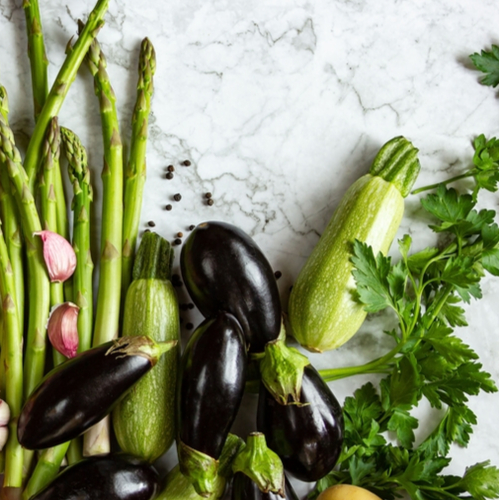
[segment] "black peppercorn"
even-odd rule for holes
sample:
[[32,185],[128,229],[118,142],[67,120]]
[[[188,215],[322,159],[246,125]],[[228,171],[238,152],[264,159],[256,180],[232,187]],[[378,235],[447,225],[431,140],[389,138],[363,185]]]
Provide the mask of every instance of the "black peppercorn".
[[148,224],[149,227],[155,227],[155,222],[153,221],[149,221]]
[[171,172],[167,172],[165,176],[168,179],[172,179],[174,176],[175,175]]
[[182,197],[181,194],[178,193],[174,195],[173,198],[176,201],[180,201]]
[[211,198],[207,200],[207,205],[212,206],[214,203],[213,199]]
[[282,275],[281,271],[276,271],[274,274],[275,278],[278,279],[279,279]]
[[212,197],[212,193],[211,192],[207,192],[205,195],[206,198],[208,199]]
[[182,166],[183,165],[187,167],[191,165],[191,162],[189,160],[185,160],[182,162]]
[[194,225],[190,225],[188,229],[191,231],[195,229],[196,226]]
[[172,206],[171,204],[167,204],[165,207],[165,209],[169,211],[172,210]]
[[169,173],[170,172],[174,172],[175,171],[175,167],[172,165],[168,165],[167,169]]

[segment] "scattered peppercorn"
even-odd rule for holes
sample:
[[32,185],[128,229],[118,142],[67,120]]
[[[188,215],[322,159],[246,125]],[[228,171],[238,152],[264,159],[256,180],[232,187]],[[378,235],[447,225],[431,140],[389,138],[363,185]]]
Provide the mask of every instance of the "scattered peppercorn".
[[181,305],[179,306],[182,311],[187,311],[188,309],[188,304],[186,303],[181,303],[183,304],[179,304]]
[[177,237],[182,238],[183,237],[183,233],[182,232],[178,232],[176,235]]
[[193,328],[194,325],[193,324],[189,322],[188,324],[187,322],[185,326],[187,330],[188,328],[189,330]]
[[206,198],[208,199],[212,197],[212,193],[211,192],[207,192],[205,195]]
[[156,225],[154,221],[149,221],[148,224],[148,226],[152,227],[156,227],[154,226]]
[[274,274],[275,278],[278,279],[279,279],[282,275],[281,271],[276,271]]
[[188,309],[192,309],[194,308],[194,304],[192,303],[188,303],[188,305],[187,303]]
[[171,204],[167,204],[165,207],[166,210],[168,211],[172,210],[172,206]]
[[196,226],[194,225],[190,225],[188,229],[191,231],[195,229]]
[[178,193],[174,195],[173,198],[176,201],[180,201],[182,197],[181,194]]
[[189,160],[185,160],[182,162],[182,166],[183,165],[187,167],[191,165],[191,162]]
[[171,172],[167,172],[165,176],[168,179],[172,179],[174,176],[175,175]]
[[182,240],[180,238],[176,238],[174,241],[175,246],[176,245],[180,245],[182,244]]
[[207,205],[212,206],[214,204],[214,200],[211,198],[207,200]]
[[169,173],[170,172],[174,172],[175,171],[175,167],[172,165],[168,165],[167,169]]

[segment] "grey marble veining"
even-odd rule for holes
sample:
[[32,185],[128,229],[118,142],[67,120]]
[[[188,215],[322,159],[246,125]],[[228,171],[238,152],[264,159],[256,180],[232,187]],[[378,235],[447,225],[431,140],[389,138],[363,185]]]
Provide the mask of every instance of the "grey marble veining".
[[[487,0],[400,1],[336,0],[254,1],[194,0],[159,2],[112,0],[99,39],[108,60],[108,68],[116,95],[124,143],[128,145],[140,41],[146,36],[154,43],[158,59],[148,146],[148,172],[141,225],[142,231],[152,219],[160,235],[173,240],[176,233],[204,220],[217,219],[235,223],[255,238],[274,268],[283,274],[278,282],[285,305],[291,285],[348,186],[367,171],[379,147],[393,136],[404,135],[419,148],[422,171],[416,185],[432,184],[464,170],[470,164],[472,139],[480,133],[498,137],[498,90],[478,84],[480,74],[472,68],[468,55],[498,42],[498,2]],[[0,81],[10,94],[11,122],[22,147],[32,127],[31,89],[21,0],[0,0]],[[94,223],[98,228],[101,191],[102,150],[99,115],[89,73],[82,67],[61,111],[60,122],[80,135],[89,152],[95,188]],[[488,275],[483,282],[483,299],[466,306],[469,325],[459,333],[478,353],[485,368],[498,383],[498,279]],[[51,82],[63,61],[66,43],[77,34],[76,20],[85,19],[94,3],[90,1],[40,0]],[[465,466],[488,459],[498,465],[498,395],[480,394],[469,401],[479,420],[468,449],[453,448],[450,471],[461,475]],[[314,365],[321,368],[359,363],[387,349],[383,314],[368,318],[358,334],[338,351],[309,355]],[[421,212],[418,196],[409,196],[399,235],[412,234],[415,251],[436,241]],[[246,397],[238,427],[241,432],[252,430],[255,399]],[[365,378],[341,380],[330,385],[341,401],[365,380]],[[422,403],[417,412],[422,424],[420,436],[435,422],[435,412]],[[498,207],[498,194],[487,194],[480,200],[483,206]],[[164,178],[169,163],[176,168],[172,181]],[[172,449],[164,460],[166,468],[176,461]],[[205,204],[205,192],[213,193],[214,206]],[[183,319],[195,323],[201,318],[194,312]],[[298,492],[306,493],[311,485],[297,484]],[[183,195],[180,202],[171,201],[175,193]],[[180,163],[187,158],[192,164],[187,168]],[[168,202],[174,206],[170,212],[163,209]]]

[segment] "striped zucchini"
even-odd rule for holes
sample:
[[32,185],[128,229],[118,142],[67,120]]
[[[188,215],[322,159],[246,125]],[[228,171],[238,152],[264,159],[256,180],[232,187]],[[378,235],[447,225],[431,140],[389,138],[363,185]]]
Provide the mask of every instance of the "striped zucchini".
[[[166,452],[172,444],[175,437],[175,397],[180,349],[179,343],[177,347],[164,354],[154,368],[142,378],[116,407],[112,415],[113,426],[118,443],[123,451],[136,455],[150,462],[154,461]],[[180,340],[180,327],[178,302],[174,288],[170,281],[173,251],[169,243],[157,234],[152,232],[146,232],[143,237],[134,262],[133,279],[127,292],[124,308],[123,336],[148,335],[157,342]]]
[[359,329],[366,316],[363,306],[354,299],[355,282],[352,274],[353,266],[351,261],[353,241],[357,239],[371,246],[375,254],[379,252],[387,253],[400,225],[404,210],[404,199],[409,193],[420,171],[420,166],[417,156],[418,150],[404,137],[396,137],[385,144],[378,153],[368,173],[352,184],[340,202],[328,225],[299,274],[290,294],[288,309],[288,317],[291,333],[304,348],[316,352],[335,349],[347,342]]

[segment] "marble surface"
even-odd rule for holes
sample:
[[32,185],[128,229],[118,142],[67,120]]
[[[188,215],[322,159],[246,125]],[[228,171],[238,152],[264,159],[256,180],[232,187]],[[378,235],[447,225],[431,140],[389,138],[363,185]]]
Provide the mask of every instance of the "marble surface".
[[[366,172],[378,148],[395,135],[404,135],[419,148],[422,170],[417,186],[440,181],[465,169],[470,163],[472,138],[480,133],[498,137],[498,90],[478,84],[480,74],[472,68],[468,55],[498,42],[498,2],[491,0],[422,0],[418,2],[395,0],[292,0],[255,1],[196,0],[157,2],[111,0],[104,27],[99,34],[118,104],[124,143],[129,141],[131,112],[135,96],[136,64],[140,41],[147,35],[157,51],[157,68],[148,147],[148,172],[141,225],[143,231],[152,220],[158,232],[172,241],[178,231],[186,233],[188,226],[211,218],[235,223],[253,237],[282,278],[278,281],[285,305],[289,289],[347,187]],[[0,0],[0,79],[10,96],[11,121],[21,149],[33,127],[28,59],[21,0]],[[99,115],[88,72],[82,68],[60,112],[60,123],[76,131],[87,147],[94,174],[95,203],[93,217],[98,235],[102,157]],[[485,368],[498,383],[498,279],[488,276],[483,281],[484,298],[467,306],[468,327],[460,328],[460,335],[477,351]],[[66,42],[76,34],[76,20],[85,18],[94,4],[88,0],[40,0],[51,82],[63,61]],[[450,472],[462,474],[464,467],[487,459],[498,465],[498,394],[473,397],[469,403],[479,419],[468,449],[453,448]],[[357,335],[339,350],[309,357],[317,368],[356,364],[384,350],[383,316],[369,317]],[[409,196],[398,237],[410,232],[418,249],[435,240],[422,218],[418,196]],[[247,396],[235,429],[243,435],[253,429],[255,399]],[[357,377],[330,384],[341,401],[365,380]],[[423,404],[418,409],[422,435],[431,427],[435,414]],[[498,207],[498,194],[489,194],[480,199],[483,206]],[[172,449],[162,462],[165,467],[173,465],[176,457]],[[184,315],[184,323],[200,321],[196,311]],[[164,178],[169,163],[177,168],[171,181]],[[299,494],[306,494],[311,485],[296,483]],[[214,205],[206,205],[204,193],[212,192]],[[183,196],[180,202],[171,201],[176,192]],[[169,202],[174,206],[170,212],[164,208]],[[190,167],[180,166],[188,158]],[[180,301],[187,300],[180,290]]]

